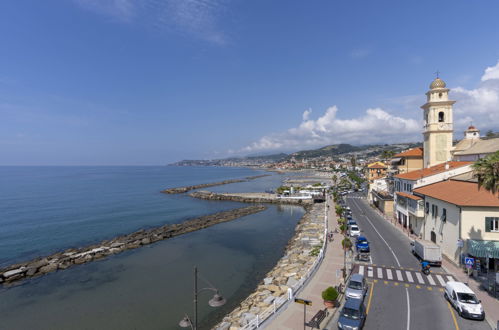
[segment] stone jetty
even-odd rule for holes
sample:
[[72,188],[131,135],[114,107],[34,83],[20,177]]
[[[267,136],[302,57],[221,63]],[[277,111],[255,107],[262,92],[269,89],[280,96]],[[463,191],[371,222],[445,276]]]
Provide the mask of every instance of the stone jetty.
[[89,246],[82,248],[72,248],[52,255],[13,265],[0,269],[0,285],[7,285],[27,278],[39,276],[76,265],[104,258],[110,255],[116,254],[126,250],[133,249],[159,241],[212,226],[213,225],[233,220],[244,216],[263,211],[267,207],[260,205],[253,205],[244,207],[187,220],[183,223],[167,225],[160,227],[149,229],[143,229],[130,234],[124,235]]
[[196,198],[202,199],[213,200],[226,200],[239,202],[252,203],[274,203],[281,204],[304,205],[313,204],[313,200],[309,198],[297,199],[299,198],[280,198],[277,194],[263,193],[215,193],[208,191],[196,191],[189,194],[189,196]]
[[263,174],[265,175],[250,176],[243,179],[238,179],[226,180],[218,182],[212,183],[201,184],[190,186],[181,187],[173,188],[169,188],[161,191],[162,193],[171,194],[178,194],[187,192],[191,190],[204,188],[222,185],[233,183],[245,182],[259,178],[267,176],[269,176],[269,174]]
[[323,243],[325,226],[324,223],[324,204],[315,204],[312,206],[305,206],[307,211],[297,225],[294,237],[289,242],[284,255],[273,269],[267,273],[265,278],[256,288],[254,292],[241,302],[239,306],[223,318],[222,322],[213,327],[213,329],[220,330],[237,330],[251,321],[259,314],[271,307],[275,299],[286,296],[288,288],[292,287],[304,277],[309,269],[318,257],[318,253]]

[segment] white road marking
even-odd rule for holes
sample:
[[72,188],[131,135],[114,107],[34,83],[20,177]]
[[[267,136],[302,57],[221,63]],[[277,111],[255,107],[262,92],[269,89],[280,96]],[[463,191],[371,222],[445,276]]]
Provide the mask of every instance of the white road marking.
[[364,273],[364,267],[365,266],[361,265],[360,264],[358,273],[363,275]]
[[392,272],[391,269],[386,269],[388,279],[391,280],[393,280]]
[[441,277],[443,276],[437,275],[436,276],[438,280],[442,286],[446,286],[444,285],[446,284],[443,278]]
[[403,279],[402,274],[400,270],[396,270],[397,277],[398,281],[403,281]]
[[421,273],[418,272],[416,273],[415,274],[419,283],[421,284],[425,284],[425,283],[422,277]]
[[408,289],[406,288],[407,305],[407,330],[411,329],[410,328],[410,303]]
[[[369,222],[372,227],[382,240],[387,246],[393,255],[396,261],[398,266],[401,267],[400,263],[397,257],[394,252],[390,246],[378,231],[376,228],[365,214],[362,213],[364,212],[361,212],[365,219]],[[355,201],[352,202],[355,204]]]
[[406,274],[406,276],[409,282],[412,282],[410,283],[414,282],[411,272],[407,271],[405,272]]
[[435,281],[434,280],[431,275],[427,275],[427,278],[431,285],[436,285]]
[[383,278],[382,268],[377,268],[377,277],[381,279]]
[[448,281],[454,281],[453,277],[451,276],[447,276]]
[[368,277],[373,277],[373,268],[372,267],[368,267]]

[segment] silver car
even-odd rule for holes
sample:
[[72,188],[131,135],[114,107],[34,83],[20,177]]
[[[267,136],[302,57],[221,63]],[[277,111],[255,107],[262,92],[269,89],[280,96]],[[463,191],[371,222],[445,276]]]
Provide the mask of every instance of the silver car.
[[363,275],[361,274],[356,273],[351,276],[346,288],[345,295],[348,300],[348,298],[363,299],[367,292],[368,286],[366,281]]

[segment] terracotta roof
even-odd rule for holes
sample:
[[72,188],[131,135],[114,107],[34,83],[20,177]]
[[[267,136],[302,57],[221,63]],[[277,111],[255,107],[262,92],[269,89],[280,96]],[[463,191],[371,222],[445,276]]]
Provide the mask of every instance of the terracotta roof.
[[369,165],[368,168],[371,169],[385,169],[388,167],[383,165],[377,164],[372,164],[374,165]]
[[411,149],[410,149],[403,152],[397,154],[392,157],[422,157],[423,155],[423,148],[419,147]]
[[[395,178],[398,178],[412,180],[416,180],[425,177],[444,172],[448,171],[448,170],[458,168],[467,165],[471,164],[474,162],[454,161],[447,162],[427,168],[424,168],[420,170],[417,170],[401,174],[395,176]],[[447,169],[445,167],[446,163],[450,167]]]
[[422,198],[418,196],[413,195],[408,193],[402,192],[397,192],[397,195],[408,198],[415,200],[421,200]]
[[477,183],[462,181],[449,180],[414,189],[414,192],[419,194],[428,196],[460,206],[476,206],[499,207],[499,193],[493,194],[483,188],[479,189]]

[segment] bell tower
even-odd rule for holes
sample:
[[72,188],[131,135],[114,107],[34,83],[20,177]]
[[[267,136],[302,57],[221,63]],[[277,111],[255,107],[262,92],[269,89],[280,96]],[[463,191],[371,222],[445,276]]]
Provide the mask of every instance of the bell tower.
[[424,118],[425,122],[423,135],[424,137],[424,153],[423,168],[429,167],[443,163],[451,159],[451,153],[453,138],[453,118],[452,107],[455,102],[448,99],[448,94],[449,90],[446,86],[445,82],[438,77],[430,84],[430,89],[426,94],[427,98],[427,102],[421,107],[424,111]]

